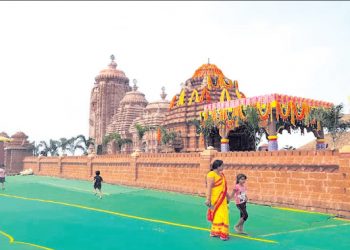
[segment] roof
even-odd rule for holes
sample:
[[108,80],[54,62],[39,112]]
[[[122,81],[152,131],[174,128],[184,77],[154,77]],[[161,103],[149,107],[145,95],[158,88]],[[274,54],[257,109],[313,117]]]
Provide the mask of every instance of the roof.
[[218,77],[220,76],[225,77],[221,70],[214,64],[211,64],[207,63],[209,64],[204,64],[197,69],[193,75],[192,78],[202,78],[208,75],[211,77]]
[[96,76],[95,80],[98,81],[104,79],[109,79],[122,78],[126,78],[124,79],[128,80],[124,72],[118,69],[117,68],[117,64],[114,60],[114,56],[112,54],[111,59],[111,63],[107,66],[109,67],[100,71],[99,75]]

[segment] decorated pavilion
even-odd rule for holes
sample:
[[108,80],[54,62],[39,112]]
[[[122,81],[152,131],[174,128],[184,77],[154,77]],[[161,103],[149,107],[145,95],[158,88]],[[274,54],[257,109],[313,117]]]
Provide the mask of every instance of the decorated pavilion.
[[[181,92],[172,99],[168,116],[170,118],[166,120],[166,126],[177,131],[180,129],[180,136],[185,143],[182,147],[187,151],[197,151],[196,149],[205,146],[197,141],[193,142],[198,136],[188,123],[196,114],[202,126],[209,118],[214,123],[215,127],[209,138],[211,146],[221,150],[222,152],[231,151],[250,151],[255,150],[255,144],[254,140],[247,136],[247,132],[241,122],[247,121],[247,107],[254,107],[257,111],[259,118],[259,127],[262,128],[268,140],[268,150],[273,151],[278,150],[278,134],[282,134],[285,129],[289,132],[299,128],[303,134],[305,130],[314,134],[317,140],[316,149],[325,149],[324,133],[321,123],[315,119],[310,119],[310,114],[313,110],[321,108],[327,109],[333,105],[332,103],[299,97],[277,94],[272,94],[247,98],[239,89],[237,81],[233,81],[223,75],[223,73],[213,64],[203,64],[195,73],[194,76],[183,85]],[[183,126],[186,122],[187,126]]]

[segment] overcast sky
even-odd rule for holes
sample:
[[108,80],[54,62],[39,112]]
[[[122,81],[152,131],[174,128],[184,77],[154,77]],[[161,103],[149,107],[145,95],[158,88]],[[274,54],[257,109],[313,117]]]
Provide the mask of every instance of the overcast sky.
[[[240,88],[248,97],[272,93],[288,94],[347,104],[345,112],[349,112],[348,97],[350,93],[350,2],[0,2],[0,132],[4,131],[11,135],[17,131],[24,131],[33,141],[55,139],[83,134],[88,135],[88,122],[90,93],[96,75],[109,64],[111,54],[115,55],[118,68],[124,71],[129,79],[137,78],[140,91],[144,92],[148,101],[160,100],[161,87],[165,86],[169,99],[180,90],[180,83],[191,77],[195,70],[209,58],[211,63],[216,64],[226,76],[239,82]],[[302,137],[294,135],[281,138],[280,145],[290,144],[298,146],[313,138],[312,134]]]

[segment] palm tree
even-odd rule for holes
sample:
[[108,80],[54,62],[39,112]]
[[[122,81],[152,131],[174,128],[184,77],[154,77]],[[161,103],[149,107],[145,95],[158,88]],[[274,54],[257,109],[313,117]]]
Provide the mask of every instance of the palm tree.
[[88,154],[88,150],[91,145],[95,146],[95,142],[94,139],[89,137],[87,140],[84,135],[80,134],[82,135],[78,135],[75,139],[75,149],[80,149],[84,152],[82,153],[86,155]]
[[132,142],[132,140],[127,138],[122,138],[120,134],[118,133],[113,133],[106,135],[103,139],[103,144],[106,145],[110,142],[114,142],[116,145],[119,152],[121,151],[123,145],[127,144],[131,144]]
[[247,106],[246,111],[246,121],[240,121],[240,124],[244,126],[245,127],[248,134],[249,139],[255,142],[255,150],[256,150],[260,142],[263,135],[264,135],[265,131],[259,126],[261,121],[260,117],[256,108],[251,106]]
[[34,140],[31,144],[33,145],[33,156],[39,156],[40,152],[40,144],[36,144],[36,143]]
[[76,142],[76,138],[74,137],[70,137],[72,138],[68,139],[66,146],[66,150],[68,150],[71,154],[72,155],[74,156],[75,154],[75,150],[76,152],[77,146],[78,146]]
[[40,151],[42,154],[47,155],[49,152],[50,154],[50,156],[58,156],[59,142],[59,141],[54,140],[50,139],[48,144],[44,141],[42,141],[39,143],[41,151],[40,149]]
[[68,143],[68,139],[66,138],[60,138],[59,141],[59,147],[61,148],[63,156],[65,154],[66,154],[67,145]]

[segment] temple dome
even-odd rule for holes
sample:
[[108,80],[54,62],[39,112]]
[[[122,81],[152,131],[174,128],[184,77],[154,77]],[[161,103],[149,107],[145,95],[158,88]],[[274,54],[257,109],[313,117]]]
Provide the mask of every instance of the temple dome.
[[100,71],[99,75],[96,76],[95,80],[97,81],[105,79],[109,79],[122,78],[128,79],[123,71],[117,69],[117,64],[114,60],[115,58],[113,54],[111,57],[111,63],[107,66],[109,67]]
[[153,113],[153,112],[157,112],[159,110],[168,110],[169,106],[169,101],[165,99],[167,95],[165,92],[165,88],[163,87],[162,87],[161,100],[152,102],[147,105],[146,108],[146,112]]
[[206,63],[208,64],[204,64],[197,69],[193,75],[192,78],[202,78],[208,75],[211,77],[217,77],[221,76],[225,78],[225,77],[221,70],[214,64]]
[[28,137],[25,133],[21,132],[19,132],[15,133],[15,134],[11,136],[11,138],[15,138],[24,139],[28,138]]
[[141,116],[144,110],[148,103],[145,97],[145,95],[137,90],[136,81],[134,79],[134,85],[132,91],[126,93],[124,97],[120,102],[118,109],[116,113],[112,119],[112,123],[107,126],[107,134],[115,133],[116,132],[120,134],[124,137],[128,133],[130,126],[135,118]]
[[138,89],[135,83],[132,90],[132,91],[127,92],[123,98],[120,102],[120,105],[132,105],[139,104],[143,106],[146,106],[148,103],[143,93],[137,90]]
[[8,134],[4,132],[2,132],[1,131],[0,136],[4,137],[9,138]]

